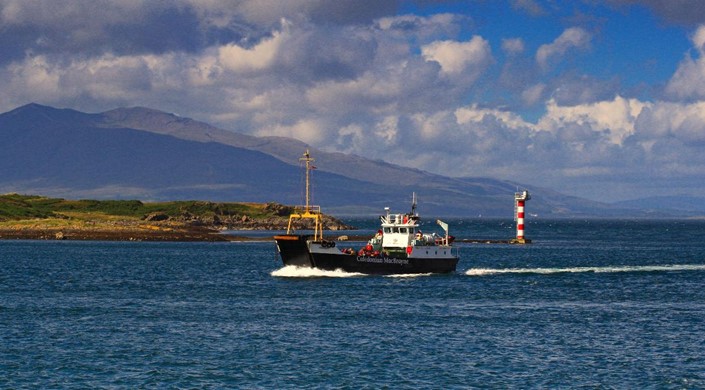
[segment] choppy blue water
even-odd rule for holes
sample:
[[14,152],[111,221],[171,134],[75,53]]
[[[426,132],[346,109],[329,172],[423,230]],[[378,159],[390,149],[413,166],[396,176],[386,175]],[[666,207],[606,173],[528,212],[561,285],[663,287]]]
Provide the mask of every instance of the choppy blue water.
[[[338,273],[320,274],[283,270],[272,243],[139,243],[0,241],[0,388],[508,388],[705,388],[705,221],[536,221],[529,222],[526,235],[535,242],[526,246],[462,244],[458,272],[451,275],[400,277],[357,276]],[[459,237],[511,238],[514,230],[508,221],[451,221],[451,233]]]

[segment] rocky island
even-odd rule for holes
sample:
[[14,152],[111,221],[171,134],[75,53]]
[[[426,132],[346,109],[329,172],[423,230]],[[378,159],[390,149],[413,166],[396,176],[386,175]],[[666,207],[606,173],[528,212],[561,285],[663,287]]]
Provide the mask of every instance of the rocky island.
[[[272,203],[242,203],[194,201],[148,202],[136,200],[70,200],[31,195],[6,194],[0,196],[0,239],[95,240],[134,241],[225,241],[248,240],[244,237],[222,234],[223,230],[286,230],[288,222],[288,217],[295,207]],[[323,225],[325,230],[342,230],[353,228],[330,216],[324,216]],[[296,229],[307,229],[303,224]]]

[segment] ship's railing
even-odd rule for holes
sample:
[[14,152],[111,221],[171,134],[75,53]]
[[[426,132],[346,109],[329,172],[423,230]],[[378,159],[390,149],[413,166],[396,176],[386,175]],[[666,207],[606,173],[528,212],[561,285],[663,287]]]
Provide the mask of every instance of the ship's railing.
[[381,223],[387,225],[411,225],[418,226],[418,217],[413,217],[406,214],[389,214],[386,216],[382,215],[380,218]]
[[323,227],[321,210],[320,206],[315,206],[309,205],[308,207],[304,206],[295,206],[293,211],[289,217],[289,223],[287,229],[287,234],[292,234],[294,231],[294,221],[301,219],[310,219],[314,221],[314,241],[318,241],[323,239]]
[[315,205],[309,205],[307,211],[307,207],[304,205],[297,205],[299,206],[294,206],[294,211],[298,213],[305,213],[307,212],[313,214],[320,214],[321,212],[321,206]]

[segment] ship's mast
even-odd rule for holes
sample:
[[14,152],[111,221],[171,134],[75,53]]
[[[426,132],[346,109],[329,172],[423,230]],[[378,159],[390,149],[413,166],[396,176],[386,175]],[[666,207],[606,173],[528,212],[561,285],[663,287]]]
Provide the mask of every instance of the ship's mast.
[[309,152],[307,149],[303,156],[299,160],[305,162],[305,203],[303,213],[298,212],[301,206],[297,206],[294,212],[290,214],[288,227],[287,228],[287,234],[293,234],[293,221],[300,219],[310,219],[314,221],[314,235],[313,237],[315,241],[323,241],[323,227],[320,206],[315,206],[310,204],[310,171],[315,168],[311,163],[316,160],[310,156]]
[[312,167],[311,163],[316,160],[311,157],[308,148],[303,156],[299,160],[304,162],[305,164],[305,213],[309,213],[310,209],[310,171]]
[[414,216],[416,215],[416,211],[417,203],[416,196],[415,192],[412,192],[412,204],[411,215]]

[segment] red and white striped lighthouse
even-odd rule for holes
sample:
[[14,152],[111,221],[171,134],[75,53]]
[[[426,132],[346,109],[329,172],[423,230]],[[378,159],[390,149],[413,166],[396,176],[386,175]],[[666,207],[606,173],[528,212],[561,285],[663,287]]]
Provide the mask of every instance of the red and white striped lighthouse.
[[515,193],[515,204],[517,228],[517,232],[515,242],[520,243],[526,243],[531,241],[526,239],[525,240],[524,229],[525,207],[525,202],[531,198],[528,191],[524,190],[523,192],[519,192]]

